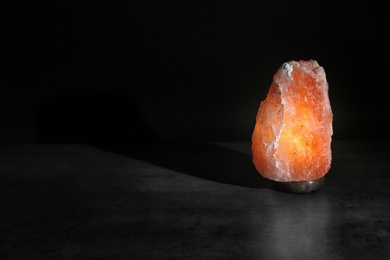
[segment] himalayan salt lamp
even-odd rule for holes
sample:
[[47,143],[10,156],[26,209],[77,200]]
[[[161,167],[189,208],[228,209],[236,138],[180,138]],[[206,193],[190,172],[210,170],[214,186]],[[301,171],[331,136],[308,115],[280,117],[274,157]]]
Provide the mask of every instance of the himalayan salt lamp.
[[253,162],[258,172],[264,177],[273,181],[286,191],[298,193],[304,193],[314,191],[320,188],[324,182],[324,177],[331,167],[331,143],[333,131],[332,124],[333,116],[328,94],[328,85],[325,72],[316,60],[286,61],[275,74],[266,99],[261,102],[257,113],[255,126],[253,131],[251,148],[252,152]]

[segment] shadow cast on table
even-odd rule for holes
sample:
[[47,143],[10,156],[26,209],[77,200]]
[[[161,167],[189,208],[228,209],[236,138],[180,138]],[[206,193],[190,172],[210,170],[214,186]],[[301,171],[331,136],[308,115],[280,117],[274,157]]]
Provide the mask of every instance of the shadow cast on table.
[[109,144],[100,144],[95,146],[105,150],[149,162],[155,165],[188,175],[221,183],[253,188],[263,188],[272,189],[273,186],[271,181],[264,178],[257,172],[252,162],[252,158],[249,154],[221,147],[208,143],[158,143]]

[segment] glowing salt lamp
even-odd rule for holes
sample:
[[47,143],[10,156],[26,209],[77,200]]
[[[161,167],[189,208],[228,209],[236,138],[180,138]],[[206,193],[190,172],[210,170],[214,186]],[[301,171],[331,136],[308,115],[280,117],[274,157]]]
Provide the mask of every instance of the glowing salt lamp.
[[314,60],[301,60],[299,61],[289,61],[283,64],[275,74],[266,99],[261,102],[257,113],[256,122],[252,136],[252,149],[253,162],[257,170],[262,176],[275,182],[287,191],[301,193],[309,192],[319,189],[324,182],[324,177],[331,167],[331,143],[333,131],[332,124],[333,117],[328,94],[328,85],[324,69]]

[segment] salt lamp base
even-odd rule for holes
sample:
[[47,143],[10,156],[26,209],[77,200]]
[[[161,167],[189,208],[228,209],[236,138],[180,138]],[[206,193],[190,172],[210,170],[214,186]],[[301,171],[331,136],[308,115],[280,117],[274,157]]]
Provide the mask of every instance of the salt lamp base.
[[307,193],[314,192],[322,188],[325,182],[325,177],[321,177],[321,178],[309,181],[295,182],[280,182],[274,181],[274,187],[279,190],[290,193]]

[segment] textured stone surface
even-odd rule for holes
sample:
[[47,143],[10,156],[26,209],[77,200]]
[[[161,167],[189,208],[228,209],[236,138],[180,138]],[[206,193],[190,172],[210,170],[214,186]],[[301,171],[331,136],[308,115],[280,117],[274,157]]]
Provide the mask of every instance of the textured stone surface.
[[171,143],[167,142],[94,146],[77,144],[33,144],[0,146],[0,260],[93,260],[228,259],[250,260],[254,259],[377,260],[390,260],[390,153],[388,140],[366,141],[349,141],[333,140],[332,145],[333,165],[326,177],[326,184],[324,189],[309,196],[292,196],[276,190],[265,178],[261,178],[251,163],[252,159],[249,142],[215,143]]
[[330,170],[332,157],[331,148],[331,143],[333,131],[332,124],[333,117],[328,92],[328,85],[324,69],[314,60],[288,61],[282,65],[275,74],[266,99],[261,102],[257,115],[255,127],[252,136],[252,150],[253,162],[258,172],[266,178],[276,181],[286,182],[295,181],[307,181],[316,179],[325,175]]

